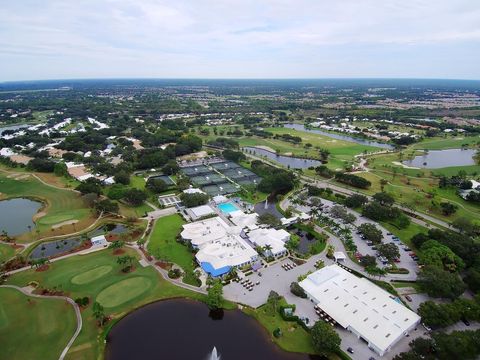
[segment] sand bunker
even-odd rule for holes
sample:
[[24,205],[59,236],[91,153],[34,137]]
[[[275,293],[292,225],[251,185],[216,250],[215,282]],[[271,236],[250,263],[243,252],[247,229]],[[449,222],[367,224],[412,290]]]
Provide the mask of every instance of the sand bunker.
[[261,149],[275,153],[276,153],[276,151],[270,147],[269,146],[259,145],[254,147]]
[[58,228],[66,225],[70,225],[78,223],[78,220],[68,220],[70,221],[66,221],[53,225],[52,226],[53,229],[57,229]]
[[402,163],[397,161],[396,161],[391,162],[395,165],[402,166],[403,168],[410,169],[421,169],[418,167],[414,167],[408,166]]

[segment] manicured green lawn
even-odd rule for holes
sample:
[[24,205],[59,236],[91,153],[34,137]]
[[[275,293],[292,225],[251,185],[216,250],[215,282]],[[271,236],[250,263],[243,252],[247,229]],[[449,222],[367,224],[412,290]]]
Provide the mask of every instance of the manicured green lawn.
[[120,214],[125,216],[128,217],[133,217],[137,218],[146,216],[144,214],[154,210],[150,206],[145,203],[142,204],[136,207],[127,206],[127,205],[120,203],[119,202],[120,210]]
[[403,229],[398,229],[397,227],[385,222],[381,222],[381,225],[394,235],[401,239],[402,242],[410,247],[413,247],[411,240],[412,237],[420,232],[425,233],[429,230],[424,227],[412,222],[410,224],[407,228]]
[[[167,282],[151,267],[143,268],[138,262],[134,262],[135,270],[126,274],[121,271],[121,266],[116,263],[117,256],[112,256],[112,250],[107,249],[99,252],[67,258],[50,264],[50,269],[43,272],[28,270],[14,275],[9,278],[6,283],[24,286],[31,281],[37,281],[42,287],[61,289],[73,299],[86,296],[90,298],[90,305],[82,311],[82,315],[84,323],[83,328],[66,359],[84,360],[97,359],[103,352],[103,338],[98,336],[103,332],[98,327],[92,313],[92,303],[97,300],[105,306],[105,314],[118,318],[140,306],[157,300],[178,297],[186,297],[203,300],[203,296],[175,286]],[[134,250],[126,249],[126,254],[140,258]],[[52,325],[62,321],[62,317],[58,316],[51,320]],[[7,335],[8,342],[10,336],[17,336],[13,333]],[[48,342],[41,346],[50,346]]]
[[[358,175],[369,180],[373,185],[368,189],[359,191],[371,195],[381,191],[381,187],[380,182],[382,178],[387,180],[388,184],[384,188],[385,191],[393,196],[398,203],[448,222],[452,221],[459,217],[464,217],[480,219],[480,206],[474,203],[466,201],[457,194],[455,189],[451,188],[438,189],[438,179],[427,177],[418,178],[416,177],[409,177],[400,173],[394,176],[387,172],[379,170],[373,170],[369,172],[358,173]],[[441,207],[432,205],[432,190],[435,194],[435,203],[448,202],[454,203],[458,208],[455,214],[446,217],[441,211]]]
[[285,322],[278,313],[272,315],[267,309],[265,305],[256,309],[248,308],[244,308],[243,311],[247,314],[253,317],[265,327],[270,335],[271,335],[276,328],[280,328],[283,334],[284,335],[278,338],[273,337],[274,342],[278,344],[284,350],[292,352],[300,352],[314,354],[315,352],[312,344],[310,335],[301,326],[294,322]]
[[418,149],[439,150],[443,149],[456,148],[460,148],[462,145],[467,144],[470,146],[478,144],[480,140],[475,136],[464,137],[462,136],[451,137],[447,136],[448,137],[442,137],[426,138],[421,142],[413,145],[412,147]]
[[30,359],[57,360],[62,351],[76,330],[76,318],[72,305],[62,300],[29,297],[14,289],[0,288],[0,358],[13,360]]
[[[70,190],[63,190],[45,185],[31,176],[18,180],[12,177],[7,177],[6,173],[0,171],[0,186],[2,195],[7,198],[20,197],[32,197],[46,202],[46,208],[41,210],[47,214],[39,218],[37,222],[37,228],[40,232],[40,235],[59,235],[50,231],[51,225],[65,221],[74,219],[79,220],[74,229],[72,225],[64,226],[64,231],[68,231],[73,232],[91,224],[93,218],[90,210],[81,198],[79,194]],[[32,234],[28,233],[19,237],[19,242],[25,242],[31,240]]]
[[141,190],[145,190],[145,186],[146,184],[145,180],[143,176],[132,175],[130,179],[130,186]]
[[10,258],[14,256],[15,252],[14,248],[12,246],[5,244],[0,244],[0,264]]
[[[318,134],[286,128],[268,128],[264,130],[277,134],[289,134],[293,136],[298,136],[302,138],[302,144],[311,143],[313,147],[318,146],[330,150],[331,154],[337,156],[346,156],[350,157],[354,155],[359,154],[365,151],[372,152],[382,150],[376,147],[363,145],[348,141],[336,139]],[[312,150],[316,153],[319,153],[314,149]]]
[[184,280],[186,283],[195,284],[195,282],[191,277],[196,266],[192,252],[187,247],[176,240],[177,235],[181,232],[184,221],[180,215],[176,214],[160,218],[156,222],[152,231],[148,245],[148,252],[158,259],[172,262],[180,266],[185,272]]
[[142,294],[150,289],[153,285],[148,278],[139,276],[137,277],[131,277],[120,281],[111,285],[100,292],[97,296],[97,301],[106,308],[113,308],[122,304]]
[[90,215],[90,209],[79,209],[75,210],[72,210],[67,213],[53,215],[42,217],[37,221],[38,224],[45,225],[49,226],[62,223],[63,222],[74,220]]
[[408,287],[416,289],[415,290],[420,292],[420,286],[415,282],[399,282],[395,281],[390,283],[396,288],[404,288]]

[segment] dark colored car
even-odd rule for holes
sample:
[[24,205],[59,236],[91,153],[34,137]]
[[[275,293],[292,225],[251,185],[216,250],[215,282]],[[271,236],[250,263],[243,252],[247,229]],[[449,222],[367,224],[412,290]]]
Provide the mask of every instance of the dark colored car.
[[412,302],[412,298],[408,295],[405,296],[405,297],[407,301]]
[[467,326],[471,326],[470,325],[469,321],[465,318],[463,318],[461,319],[463,323]]
[[348,349],[347,347],[347,352],[351,353],[352,355],[354,352],[354,351],[350,346]]

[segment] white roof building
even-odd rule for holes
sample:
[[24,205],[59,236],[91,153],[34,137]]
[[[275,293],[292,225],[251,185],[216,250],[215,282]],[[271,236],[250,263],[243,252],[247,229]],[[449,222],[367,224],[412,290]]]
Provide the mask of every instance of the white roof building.
[[217,270],[230,268],[236,266],[240,267],[252,263],[258,256],[257,252],[238,235],[228,234],[227,236],[215,242],[207,244],[200,249],[195,255],[198,262],[202,265],[207,262],[213,269]]
[[1,149],[0,150],[0,156],[9,157],[16,154],[15,153],[14,151],[13,151],[9,148],[3,148]]
[[470,180],[472,184],[472,189],[479,189],[480,191],[480,182],[479,182],[475,180],[472,179]]
[[207,205],[203,205],[195,207],[186,209],[187,214],[188,214],[193,221],[209,215],[216,214],[214,209],[211,206]]
[[77,180],[82,181],[82,182],[90,178],[94,177],[94,175],[90,173],[86,173],[88,174],[82,175],[77,177]]
[[187,194],[193,194],[197,193],[201,194],[205,194],[201,189],[195,188],[189,188],[182,191]]
[[267,251],[268,255],[277,256],[282,255],[286,253],[285,242],[290,239],[290,234],[283,229],[278,230],[271,228],[257,228],[259,229],[252,230],[247,233],[248,239],[256,246],[264,247],[266,246],[270,246],[272,250]]
[[[185,240],[191,242],[192,246],[198,248],[207,243],[215,241],[225,237],[228,233],[233,231],[231,227],[222,219],[218,217],[211,218],[195,222],[183,225],[183,230],[181,233],[181,237]],[[241,229],[237,229],[236,233],[240,233]]]
[[192,246],[199,249],[195,256],[198,262],[205,271],[215,276],[219,276],[225,274],[233,267],[238,266],[240,267],[251,263],[257,259],[258,255],[256,251],[244,240],[240,236],[241,228],[227,224],[220,216],[183,225],[183,230],[180,236],[185,240],[190,241]]
[[113,176],[111,177],[109,177],[103,180],[103,183],[106,185],[111,185],[115,184],[115,181]]
[[107,246],[108,244],[108,243],[104,235],[100,235],[92,238],[91,239],[92,246]]
[[231,222],[238,226],[242,228],[257,229],[258,227],[257,223],[258,217],[257,213],[253,213],[247,214],[240,210],[239,210],[229,213],[230,219]]
[[334,252],[334,254],[333,255],[336,262],[341,261],[347,260],[346,259],[346,255],[342,252]]
[[216,195],[218,196],[214,196],[213,199],[214,203],[217,204],[217,205],[228,201],[228,198],[222,195]]
[[421,318],[402,304],[396,301],[394,297],[365,278],[360,278],[345,270],[337,265],[330,265],[311,274],[304,280],[300,282],[300,286],[305,290],[309,299],[313,300],[320,308],[340,325],[366,341],[369,347],[382,356],[391,349],[393,345],[419,324]]

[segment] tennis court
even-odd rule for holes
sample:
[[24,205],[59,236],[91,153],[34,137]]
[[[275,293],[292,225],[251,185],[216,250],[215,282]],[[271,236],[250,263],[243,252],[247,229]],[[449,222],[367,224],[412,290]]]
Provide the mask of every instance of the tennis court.
[[216,173],[212,172],[208,173],[207,173],[200,176],[195,176],[190,178],[191,182],[196,185],[199,186],[207,185],[212,184],[217,184],[222,183],[226,181],[223,177]]
[[228,162],[215,163],[211,165],[212,167],[221,172],[225,169],[235,169],[241,167],[241,166],[236,163],[230,161],[226,161]]
[[175,183],[169,176],[165,175],[153,175],[155,176],[150,176],[149,179],[158,179],[164,181],[166,185],[171,186],[171,185],[175,185]]
[[221,183],[219,184],[214,184],[202,187],[203,192],[204,191],[211,196],[214,196],[219,194],[222,195],[230,194],[234,193],[238,191],[238,188],[234,185],[230,183]]
[[204,165],[196,165],[198,166],[194,166],[181,168],[181,172],[190,177],[195,176],[197,176],[209,173],[212,171],[206,166]]

